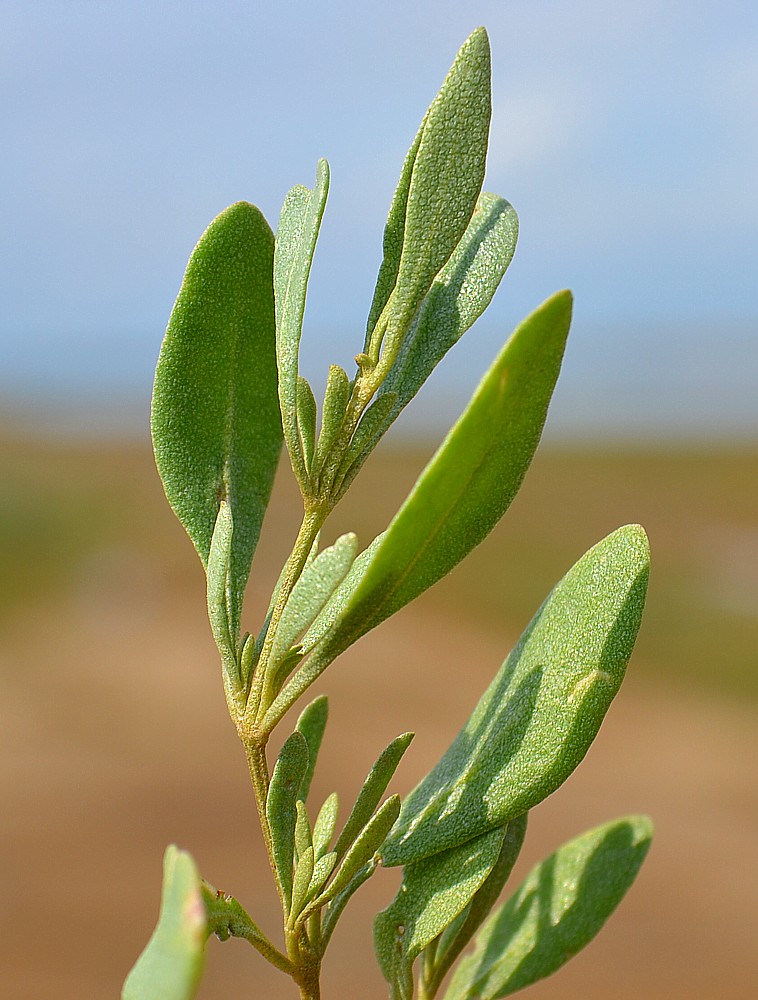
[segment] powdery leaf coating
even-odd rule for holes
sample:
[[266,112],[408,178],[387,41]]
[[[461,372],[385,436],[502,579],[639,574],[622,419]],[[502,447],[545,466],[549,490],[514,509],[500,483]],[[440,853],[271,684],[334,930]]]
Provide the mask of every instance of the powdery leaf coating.
[[603,825],[572,840],[534,868],[517,892],[486,921],[477,937],[475,952],[461,960],[443,1000],[494,1000],[507,996],[551,974],[577,953],[597,934],[632,884],[647,853],[652,835],[652,824],[646,816],[632,816]]
[[191,1000],[196,994],[203,971],[208,930],[206,912],[201,890],[201,879],[194,862],[189,854],[181,851],[174,845],[170,845],[165,852],[163,867],[163,886],[159,919],[153,935],[126,979],[122,993],[122,1000]]
[[297,410],[298,360],[308,281],[329,187],[329,168],[326,160],[320,159],[317,165],[316,186],[311,190],[299,184],[291,189],[285,199],[278,224],[274,257],[274,285],[276,309],[276,353],[279,376],[279,394],[284,434],[295,474],[302,488],[307,484],[307,469],[298,427]]
[[618,529],[587,552],[555,587],[497,674],[467,722],[439,763],[404,801],[400,819],[381,851],[385,865],[405,864],[463,842],[526,812],[553,792],[566,779],[585,756],[622,681],[641,620],[648,580],[649,552],[645,531],[637,525]]
[[468,904],[487,878],[498,858],[504,837],[504,829],[500,828],[488,832],[460,846],[404,867],[402,885],[391,905],[378,914],[374,921],[374,945],[381,969],[388,983],[407,982],[413,962],[423,949],[449,925]]
[[234,533],[230,566],[231,628],[236,633],[245,588],[280,453],[282,437],[277,391],[273,286],[273,234],[258,209],[242,201],[225,210],[210,225],[193,251],[164,337],[156,372],[152,410],[152,431],[156,462],[170,504],[189,535],[206,569],[219,502],[226,499],[234,515]]

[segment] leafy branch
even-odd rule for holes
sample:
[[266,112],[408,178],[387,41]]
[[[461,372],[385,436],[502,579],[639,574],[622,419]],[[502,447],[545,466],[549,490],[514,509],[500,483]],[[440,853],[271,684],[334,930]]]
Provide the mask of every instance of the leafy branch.
[[[566,290],[553,295],[518,326],[386,530],[362,549],[352,532],[322,545],[323,526],[378,442],[437,365],[488,305],[513,256],[518,233],[517,215],[506,200],[482,191],[491,112],[489,42],[482,27],[466,40],[420,126],[403,166],[384,233],[384,254],[354,376],[331,364],[321,407],[298,367],[308,283],[329,187],[329,164],[319,160],[313,189],[298,185],[286,195],[275,236],[256,207],[239,201],[210,223],[190,259],[158,359],[151,419],[156,460],[169,502],[188,533],[206,571],[208,617],[220,656],[226,702],[245,752],[267,855],[282,909],[282,945],[275,945],[234,897],[203,882],[191,857],[171,846],[166,853],[161,911],[155,933],[124,984],[123,1000],[191,1000],[201,977],[208,935],[242,938],[294,982],[303,1000],[320,998],[320,967],[335,927],[353,894],[382,866],[403,865],[402,885],[394,901],[374,919],[374,944],[392,1000],[432,1000],[449,980],[444,1000],[503,997],[554,971],[595,935],[633,881],[649,845],[652,827],[644,816],[617,820],[572,840],[535,868],[518,890],[498,906],[524,841],[528,813],[566,780],[588,750],[622,681],[640,623],[649,573],[647,540],[640,526],[621,527],[584,554],[550,593],[441,760],[404,801],[387,791],[414,734],[399,735],[382,751],[341,827],[336,793],[314,808],[308,797],[329,716],[325,695],[306,704],[272,764],[267,749],[273,731],[339,654],[447,574],[496,526],[518,491],[540,438],[570,329],[572,298]],[[257,635],[240,631],[244,594],[283,445],[303,497],[303,519]]]

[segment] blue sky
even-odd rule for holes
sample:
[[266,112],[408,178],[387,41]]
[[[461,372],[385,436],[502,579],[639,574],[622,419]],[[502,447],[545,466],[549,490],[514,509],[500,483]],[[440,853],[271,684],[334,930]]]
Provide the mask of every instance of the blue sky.
[[576,294],[575,326],[554,417],[568,426],[705,431],[714,426],[754,432],[758,409],[758,285],[755,266],[758,223],[758,6],[753,2],[601,2],[597,0],[429,3],[194,2],[5,2],[0,11],[3,154],[0,170],[0,384],[9,407],[20,397],[98,396],[146,401],[159,341],[189,253],[210,219],[234,200],[257,202],[275,228],[281,201],[293,183],[312,184],[317,157],[329,158],[333,183],[311,283],[304,344],[304,368],[318,384],[330,360],[347,365],[359,346],[379,260],[383,224],[403,156],[460,43],[477,24],[487,25],[493,49],[493,128],[486,186],[512,201],[521,219],[520,249],[492,307],[443,368],[418,406],[419,419],[434,420],[439,411],[460,405],[517,320],[553,291],[568,285]]

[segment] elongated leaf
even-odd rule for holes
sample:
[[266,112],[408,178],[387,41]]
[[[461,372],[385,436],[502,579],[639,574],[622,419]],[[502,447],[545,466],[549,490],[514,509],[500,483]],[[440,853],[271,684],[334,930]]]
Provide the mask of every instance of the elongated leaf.
[[238,202],[211,223],[194,250],[169,322],[156,371],[152,411],[152,434],[157,465],[168,500],[196,547],[205,569],[220,500],[226,500],[232,509],[235,526],[230,568],[231,628],[237,634],[243,596],[280,452],[282,436],[277,390],[272,276],[274,236],[257,207]]
[[336,925],[345,907],[354,893],[372,876],[376,868],[376,863],[373,859],[354,875],[346,887],[336,894],[327,907],[323,918],[321,939],[322,949],[327,946]]
[[[327,891],[329,900],[333,898],[346,887],[359,870],[370,861],[379,850],[399,814],[400,808],[400,795],[393,795],[383,803],[376,813],[361,830],[349,847],[335,876]],[[335,853],[339,856],[339,850],[335,848]]]
[[432,459],[372,553],[370,561],[311,660],[300,671],[272,711],[273,716],[297,691],[317,677],[331,661],[362,635],[408,603],[452,569],[489,533],[509,506],[522,481],[538,443],[560,367],[571,315],[571,293],[561,292],[554,295],[518,327],[479,386],[471,402]]
[[311,386],[305,378],[298,375],[297,380],[297,418],[300,442],[305,466],[309,473],[311,468],[315,446],[315,439],[317,416],[317,404]]
[[307,631],[299,645],[304,654],[309,653],[334,627],[336,622],[340,618],[362,580],[384,535],[379,535],[368,547],[356,557],[346,577],[336,589],[328,602]]
[[308,628],[325,606],[336,589],[345,578],[355,558],[357,550],[357,537],[349,533],[339,537],[333,545],[325,549],[304,569],[291,594],[281,618],[271,650],[270,663],[276,664]]
[[307,743],[309,759],[308,766],[299,789],[299,797],[304,803],[307,798],[316,764],[328,717],[328,700],[326,696],[322,695],[312,701],[303,711],[297,721],[296,728],[304,737]]
[[313,834],[313,842],[317,858],[324,856],[329,850],[336,826],[339,802],[337,793],[331,793],[322,805],[314,825]]
[[266,804],[266,813],[272,837],[278,879],[287,905],[291,906],[294,851],[294,838],[297,814],[296,803],[299,797],[299,789],[308,768],[308,747],[305,737],[296,730],[285,742],[276,761],[269,788]]
[[306,901],[314,870],[314,851],[311,845],[299,858],[296,866],[293,883],[291,908],[288,920],[289,925],[293,926],[296,918],[300,913]]
[[435,279],[403,344],[396,361],[382,387],[382,392],[393,391],[397,394],[396,412],[400,411],[413,397],[445,354],[473,324],[488,306],[515,252],[518,233],[518,218],[511,204],[496,195],[482,193],[463,237],[450,258]]
[[313,847],[312,836],[312,832],[308,815],[304,802],[299,798],[296,803],[296,821],[294,838],[296,854],[299,859],[308,849]]
[[386,392],[376,398],[361,419],[355,431],[341,468],[336,487],[332,494],[334,503],[344,495],[368,456],[373,450],[391,421],[391,416],[395,409],[397,396],[394,392]]
[[399,763],[414,737],[414,733],[405,733],[393,740],[385,749],[372,767],[363,785],[334,849],[340,858],[344,855],[369,821],[397,768]]
[[292,188],[286,197],[279,220],[274,258],[274,284],[276,307],[276,352],[279,375],[279,394],[284,434],[295,474],[302,487],[307,486],[308,476],[298,428],[297,413],[297,400],[298,358],[309,275],[329,188],[329,170],[327,161],[322,159],[317,164],[316,186],[312,190],[300,185]]
[[207,572],[207,609],[213,636],[222,658],[225,688],[232,697],[239,691],[240,680],[236,654],[236,638],[233,634],[231,625],[230,564],[233,542],[233,523],[231,511],[227,503],[223,500],[219,506],[219,510],[209,552]]
[[337,439],[345,414],[350,395],[350,384],[346,371],[338,365],[330,365],[324,399],[322,415],[322,421],[313,461],[313,469],[315,473],[319,471],[327,455]]
[[587,552],[555,587],[480,700],[473,713],[439,763],[405,800],[400,819],[381,852],[385,865],[405,864],[468,840],[527,811],[554,791],[583,759],[624,676],[642,616],[648,578],[649,552],[644,530],[635,525],[618,529]]
[[510,821],[507,825],[499,856],[488,877],[472,898],[471,902],[441,935],[435,951],[433,975],[429,983],[434,992],[454,962],[492,910],[515,865],[522,847],[527,827],[527,814]]
[[486,922],[477,938],[475,952],[462,960],[445,995],[445,1000],[495,1000],[509,995],[552,973],[579,951],[597,934],[633,882],[649,848],[653,828],[647,817],[635,816],[609,823],[588,832],[568,843],[534,868],[516,894]]
[[375,949],[384,977],[391,986],[396,981],[407,982],[415,959],[464,909],[484,883],[498,859],[504,837],[503,828],[496,828],[468,842],[405,867],[402,884],[393,902],[375,918],[373,927]]
[[190,855],[170,844],[165,853],[163,868],[163,887],[159,921],[151,938],[123,985],[122,1000],[191,1000],[196,994],[203,971],[208,928],[201,888],[201,878]]
[[[425,118],[415,156],[407,159],[393,208],[399,215],[406,183],[406,171],[410,168],[400,259],[397,268],[397,277],[388,302],[386,346],[392,356],[435,277],[456,248],[472,216],[484,177],[491,111],[489,43],[485,29],[479,27],[464,43]],[[394,263],[392,258],[381,279],[381,286],[387,285]]]

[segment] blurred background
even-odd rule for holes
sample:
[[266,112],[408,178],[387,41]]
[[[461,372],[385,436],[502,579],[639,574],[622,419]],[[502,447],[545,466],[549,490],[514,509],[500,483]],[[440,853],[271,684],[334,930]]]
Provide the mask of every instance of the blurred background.
[[[512,510],[485,544],[432,591],[354,648],[321,679],[333,709],[314,792],[352,798],[379,750],[400,731],[419,732],[396,783],[407,791],[443,751],[550,587],[588,547],[619,524],[638,520],[649,530],[654,560],[647,613],[627,681],[587,759],[567,784],[534,813],[520,873],[566,838],[625,811],[652,813],[658,832],[640,879],[598,940],[556,977],[530,989],[534,998],[753,998],[758,975],[755,942],[758,710],[758,306],[754,268],[758,219],[758,12],[753,2],[637,2],[621,7],[592,0],[385,4],[77,2],[7,1],[0,10],[3,157],[0,166],[0,764],[0,855],[7,888],[0,906],[0,982],[13,998],[114,996],[156,919],[163,848],[172,841],[192,851],[207,879],[238,896],[273,936],[278,924],[240,749],[228,720],[205,616],[202,570],[162,495],[150,454],[148,416],[152,372],[167,318],[191,249],[210,220],[236,199],[257,202],[273,226],[289,186],[312,183],[318,156],[330,159],[333,184],[312,275],[303,346],[303,372],[321,388],[330,362],[349,364],[359,347],[378,265],[384,219],[406,150],[459,45],[478,23],[488,26],[493,52],[493,128],[486,187],[511,199],[521,218],[520,247],[491,308],[441,366],[361,476],[324,536],[355,529],[364,544],[383,529],[515,323],[558,287],[572,287],[576,297],[575,325],[542,447]],[[384,872],[356,896],[354,917],[340,925],[325,970],[325,997],[386,996],[372,956],[370,918],[396,891],[394,874]],[[255,630],[298,524],[298,501],[284,460],[250,584],[246,623]],[[201,999],[233,994],[286,998],[294,991],[243,943],[212,943]]]

